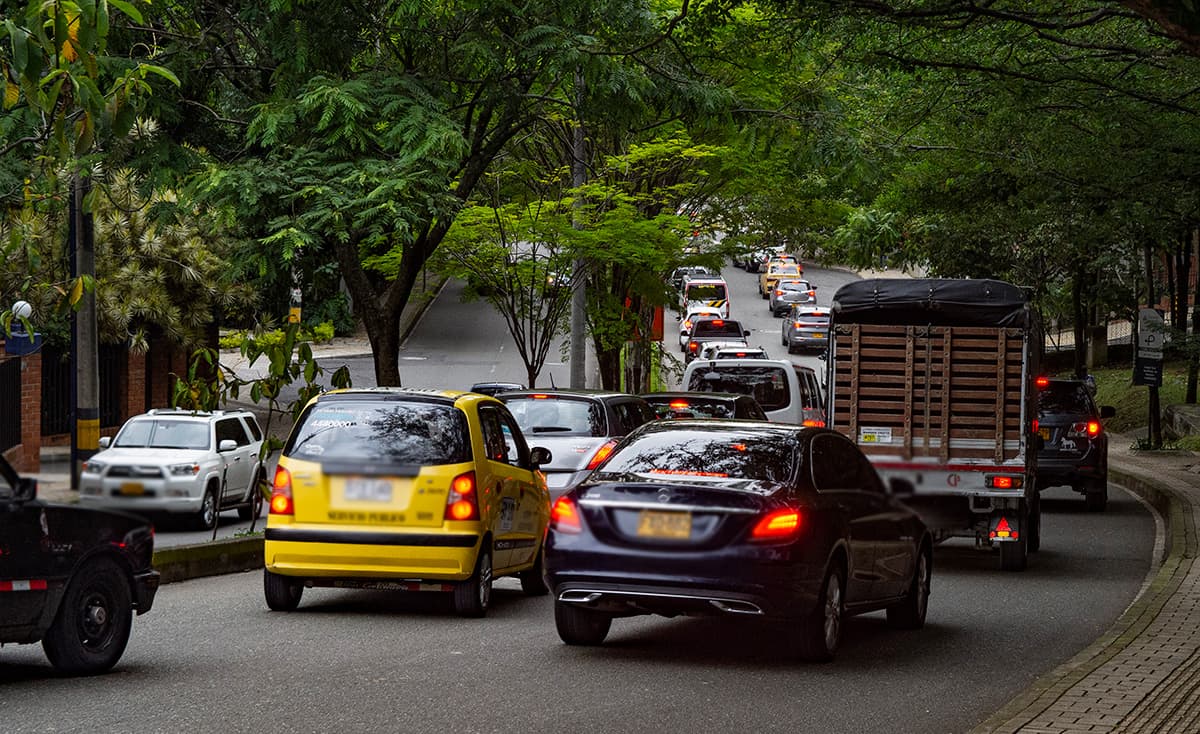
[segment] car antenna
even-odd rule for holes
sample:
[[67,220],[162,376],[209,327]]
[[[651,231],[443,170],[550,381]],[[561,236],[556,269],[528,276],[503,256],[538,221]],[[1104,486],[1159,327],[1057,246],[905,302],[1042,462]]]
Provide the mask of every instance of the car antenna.
[[550,376],[549,374],[552,387],[552,389],[557,389],[554,380],[553,376],[553,372],[551,371]]

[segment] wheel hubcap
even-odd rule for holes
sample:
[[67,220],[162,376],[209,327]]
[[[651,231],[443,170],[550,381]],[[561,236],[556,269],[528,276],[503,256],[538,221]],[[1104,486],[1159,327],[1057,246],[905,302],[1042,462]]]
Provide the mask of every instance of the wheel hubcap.
[[825,619],[824,628],[826,649],[833,651],[836,647],[840,636],[841,614],[841,598],[840,579],[835,575],[831,575],[828,581],[825,598]]
[[82,633],[81,637],[84,644],[88,647],[94,649],[102,647],[106,643],[110,630],[110,614],[108,610],[108,599],[102,594],[94,592],[85,599],[80,620]]
[[490,597],[492,584],[492,567],[490,555],[483,557],[481,563],[479,585],[479,600],[481,607],[487,608],[490,601]]
[[926,556],[921,554],[918,568],[917,591],[917,607],[920,617],[924,618],[926,612],[930,583],[930,579],[928,569],[928,561]]
[[202,512],[202,518],[206,526],[211,526],[215,520],[215,506],[213,498],[211,494],[205,496]]

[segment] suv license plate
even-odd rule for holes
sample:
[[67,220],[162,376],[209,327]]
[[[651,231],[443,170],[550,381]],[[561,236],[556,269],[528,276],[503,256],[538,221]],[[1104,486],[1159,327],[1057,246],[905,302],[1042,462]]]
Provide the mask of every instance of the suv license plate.
[[144,496],[145,490],[143,483],[132,482],[121,483],[119,490],[120,494],[124,496]]
[[691,512],[665,512],[649,510],[643,510],[640,515],[637,534],[646,537],[681,539],[689,539],[692,522]]
[[392,498],[392,484],[389,480],[383,479],[357,478],[350,478],[345,481],[343,496],[346,501],[385,502],[390,502]]

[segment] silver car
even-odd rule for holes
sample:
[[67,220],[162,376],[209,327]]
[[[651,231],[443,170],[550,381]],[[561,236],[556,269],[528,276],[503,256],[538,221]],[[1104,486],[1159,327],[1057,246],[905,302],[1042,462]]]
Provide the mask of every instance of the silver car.
[[781,343],[787,347],[789,353],[795,353],[803,349],[825,350],[828,343],[830,309],[806,305],[793,305],[783,321]]
[[787,313],[793,304],[816,306],[816,287],[811,285],[808,281],[795,279],[780,280],[768,294],[769,304],[769,309],[773,316],[779,317]]

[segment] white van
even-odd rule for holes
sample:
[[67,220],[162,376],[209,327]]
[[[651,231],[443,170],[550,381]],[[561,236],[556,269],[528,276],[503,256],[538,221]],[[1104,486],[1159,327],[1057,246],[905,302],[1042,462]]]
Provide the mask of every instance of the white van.
[[696,359],[688,365],[683,376],[683,390],[698,392],[720,392],[753,395],[771,421],[823,427],[826,421],[823,395],[815,370],[785,360],[763,359],[728,359],[706,360]]
[[724,279],[718,278],[695,278],[686,280],[681,288],[682,295],[680,312],[685,314],[694,307],[707,306],[717,308],[721,313],[721,317],[726,319],[730,318],[729,289]]

